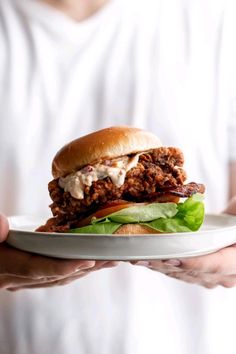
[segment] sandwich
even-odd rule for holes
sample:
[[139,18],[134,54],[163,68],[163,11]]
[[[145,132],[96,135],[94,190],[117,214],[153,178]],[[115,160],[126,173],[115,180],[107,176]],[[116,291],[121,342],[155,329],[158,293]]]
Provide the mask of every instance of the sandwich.
[[45,224],[39,227],[36,231],[45,232],[74,233],[83,234],[118,234],[122,235],[141,234],[154,234],[197,231],[203,223],[204,217],[204,209],[203,196],[205,189],[204,185],[194,182],[186,183],[187,177],[184,168],[184,155],[178,147],[164,147],[158,137],[151,133],[137,128],[125,126],[117,126],[100,130],[79,138],[70,142],[58,151],[52,162],[52,171],[53,179],[48,186],[52,203],[50,207],[53,215]]

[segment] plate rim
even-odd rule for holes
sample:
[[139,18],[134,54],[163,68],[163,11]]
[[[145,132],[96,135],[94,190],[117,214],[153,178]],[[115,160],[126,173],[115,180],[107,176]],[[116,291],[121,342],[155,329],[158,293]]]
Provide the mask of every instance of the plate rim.
[[[132,234],[128,235],[124,234],[125,235],[105,234],[90,234],[70,233],[42,232],[25,230],[14,228],[9,227],[9,233],[12,232],[21,234],[29,236],[32,235],[38,235],[42,236],[49,238],[57,238],[68,237],[72,238],[85,237],[91,237],[98,238],[96,237],[111,238],[120,239],[129,238],[137,238],[135,237],[143,238],[147,238],[160,237],[168,239],[177,237],[178,239],[181,234],[181,238],[189,238],[190,235],[201,235],[206,233],[219,232],[225,232],[223,231],[236,228],[236,215],[229,214],[223,213],[207,213],[205,215],[204,222],[206,219],[206,217],[220,218],[225,219],[223,218],[228,218],[232,220],[235,219],[235,225],[231,225],[222,227],[216,229],[204,230],[198,229],[200,230],[189,232],[168,233],[146,234]],[[8,217],[10,226],[11,219],[15,218],[20,219],[20,218],[35,217],[34,215],[15,215]]]
[[[11,219],[18,218],[18,224],[21,217],[22,223],[25,229],[10,228],[9,237],[6,242],[15,248],[40,255],[63,259],[74,259],[81,260],[85,259],[104,260],[130,261],[134,260],[151,260],[194,257],[212,253],[220,249],[236,243],[236,216],[224,213],[218,214],[205,214],[209,219],[209,229],[204,229],[197,231],[189,232],[158,234],[130,235],[93,234],[53,233],[44,233],[29,230],[30,226],[36,228],[39,220],[42,222],[42,216],[37,218],[33,215],[19,215],[10,217]],[[223,232],[229,235],[229,237],[221,237]],[[227,223],[222,226],[223,220]],[[167,243],[172,244],[170,248]],[[221,221],[214,221],[220,218]],[[81,251],[77,252],[80,247]],[[22,222],[25,221],[25,226]],[[113,252],[114,248],[117,251]],[[67,250],[64,254],[65,248]],[[214,222],[216,227],[214,228]],[[105,252],[109,250],[109,253]]]

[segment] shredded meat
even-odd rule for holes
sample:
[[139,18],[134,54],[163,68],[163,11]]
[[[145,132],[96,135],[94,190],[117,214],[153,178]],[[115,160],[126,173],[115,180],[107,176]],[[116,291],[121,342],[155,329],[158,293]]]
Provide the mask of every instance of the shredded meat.
[[124,184],[119,188],[114,185],[109,177],[92,183],[91,187],[86,186],[84,190],[84,199],[81,200],[73,198],[69,193],[64,191],[59,185],[57,180],[52,180],[49,184],[49,192],[53,202],[50,206],[54,217],[48,221],[46,225],[38,229],[38,231],[51,231],[64,232],[73,226],[80,220],[99,209],[101,206],[115,200],[121,200],[136,202],[140,202],[160,200],[166,201],[163,195],[168,195],[173,201],[173,196],[184,197],[188,197],[197,192],[203,192],[204,186],[193,183],[183,185],[186,178],[186,173],[182,168],[184,161],[182,152],[176,148],[171,148],[161,147],[151,152],[140,155],[138,164],[127,173]]

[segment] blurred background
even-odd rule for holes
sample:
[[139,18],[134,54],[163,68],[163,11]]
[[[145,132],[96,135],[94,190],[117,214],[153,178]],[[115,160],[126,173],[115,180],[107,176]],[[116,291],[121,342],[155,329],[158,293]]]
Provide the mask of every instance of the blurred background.
[[[235,108],[235,6],[232,1],[209,0],[1,0],[0,5],[0,211],[6,215],[50,215],[50,199],[47,186],[52,177],[50,164],[56,153],[63,145],[76,138],[102,128],[115,125],[129,125],[145,129],[157,135],[165,146],[179,147],[184,153],[188,182],[195,181],[206,185],[206,212],[221,212],[235,192],[236,127]],[[1,289],[0,354],[51,354],[53,350],[60,354],[155,354],[162,352],[169,354],[235,354],[234,321],[236,314],[234,289],[226,291],[219,287],[211,292],[196,285],[185,284],[146,269],[135,270],[129,265],[123,264],[114,270],[104,270],[65,288],[32,290],[13,294]]]

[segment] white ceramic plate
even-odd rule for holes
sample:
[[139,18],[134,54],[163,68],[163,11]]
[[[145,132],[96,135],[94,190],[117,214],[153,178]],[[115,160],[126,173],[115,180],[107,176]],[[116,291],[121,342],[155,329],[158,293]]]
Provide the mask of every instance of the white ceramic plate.
[[115,260],[165,259],[195,256],[210,253],[232,244],[236,243],[236,217],[222,214],[220,215],[207,215],[203,226],[200,231],[189,233],[177,233],[157,235],[131,236],[97,235],[67,234],[45,233],[33,232],[36,228],[45,222],[45,219],[41,218],[21,216],[17,216],[9,218],[10,224],[10,232],[7,242],[11,245],[19,249],[43,255],[61,258],[74,259]]

